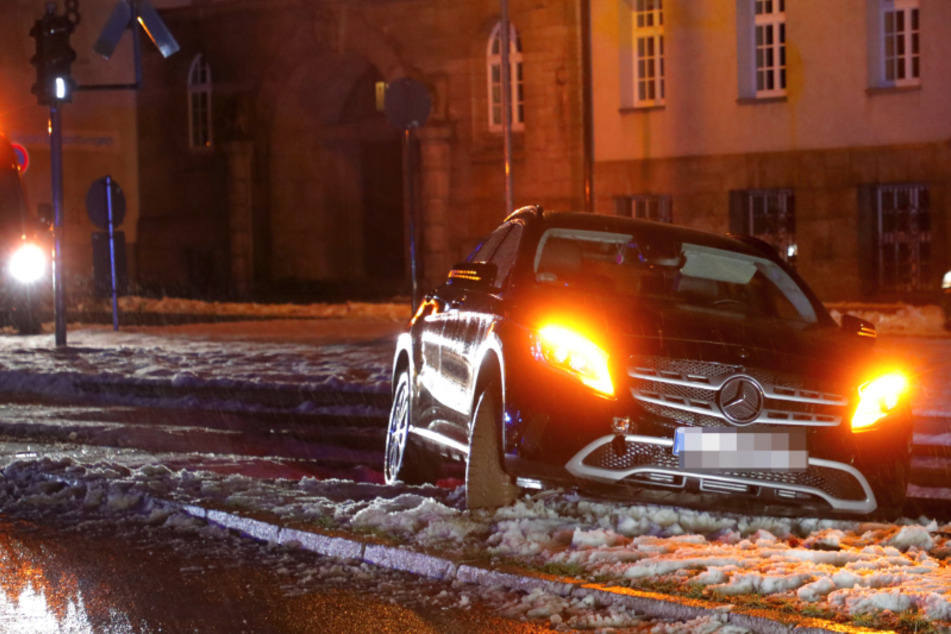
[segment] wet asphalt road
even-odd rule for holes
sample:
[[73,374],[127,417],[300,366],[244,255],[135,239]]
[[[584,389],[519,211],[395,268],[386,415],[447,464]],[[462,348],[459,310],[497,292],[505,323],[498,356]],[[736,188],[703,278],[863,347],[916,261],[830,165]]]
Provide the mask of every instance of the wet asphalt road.
[[[243,538],[218,536],[212,541],[196,536],[93,525],[79,530],[7,519],[0,521],[0,631],[7,633],[71,632],[75,634],[146,632],[282,634],[337,632],[369,633],[538,632],[549,630],[493,616],[482,606],[462,598],[462,592],[408,574],[350,569],[305,551],[271,551],[265,546]],[[447,589],[448,593],[425,604],[419,597],[434,595]]]

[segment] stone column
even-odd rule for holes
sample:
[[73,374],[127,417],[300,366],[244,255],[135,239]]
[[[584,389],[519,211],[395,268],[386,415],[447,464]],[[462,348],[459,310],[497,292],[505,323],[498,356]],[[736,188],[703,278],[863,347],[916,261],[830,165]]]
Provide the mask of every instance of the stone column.
[[224,148],[227,156],[228,172],[229,245],[231,287],[240,298],[249,298],[253,291],[254,271],[253,246],[253,173],[252,169],[254,156],[253,143],[249,140],[239,140],[226,143]]
[[425,293],[443,281],[453,263],[449,238],[452,222],[450,206],[451,166],[451,147],[450,143],[451,131],[448,126],[430,125],[417,130],[420,147],[420,227],[421,241],[420,250],[422,262],[421,292]]

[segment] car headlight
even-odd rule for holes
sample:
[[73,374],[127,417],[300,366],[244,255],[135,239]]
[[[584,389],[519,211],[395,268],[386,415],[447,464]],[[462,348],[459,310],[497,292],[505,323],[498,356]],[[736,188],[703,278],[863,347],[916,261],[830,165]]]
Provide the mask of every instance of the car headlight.
[[535,343],[535,354],[536,358],[579,379],[584,384],[605,395],[613,396],[614,390],[608,367],[608,356],[602,349],[580,334],[568,328],[556,325],[549,325],[540,329]]
[[895,372],[882,376],[859,387],[859,403],[852,419],[852,431],[859,431],[867,430],[876,424],[880,419],[893,412],[899,405],[908,388],[908,380],[903,374]]
[[42,278],[46,271],[47,258],[40,246],[28,243],[21,246],[12,254],[8,266],[8,270],[11,276],[18,281],[25,284],[32,283]]

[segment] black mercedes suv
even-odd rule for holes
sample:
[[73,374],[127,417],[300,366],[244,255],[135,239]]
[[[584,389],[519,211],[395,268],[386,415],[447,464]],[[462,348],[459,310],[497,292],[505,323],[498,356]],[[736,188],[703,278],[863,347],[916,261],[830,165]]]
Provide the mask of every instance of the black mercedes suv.
[[907,375],[874,357],[875,327],[849,314],[837,324],[805,283],[767,244],[753,238],[717,235],[664,224],[596,214],[546,212],[536,207],[518,210],[484,240],[421,304],[398,342],[393,369],[393,397],[384,463],[386,481],[422,482],[436,478],[445,459],[463,462],[468,507],[497,507],[515,500],[520,488],[563,486],[604,494],[693,505],[733,501],[757,510],[805,507],[820,513],[860,515],[897,513],[903,503],[909,472],[912,429]]

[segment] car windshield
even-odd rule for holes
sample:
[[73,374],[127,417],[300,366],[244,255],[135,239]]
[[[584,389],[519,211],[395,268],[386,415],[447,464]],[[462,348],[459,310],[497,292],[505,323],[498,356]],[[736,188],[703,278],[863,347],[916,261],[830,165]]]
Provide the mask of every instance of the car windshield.
[[534,261],[535,278],[539,283],[635,297],[647,301],[667,304],[678,310],[714,311],[755,318],[777,319],[812,324],[819,320],[816,310],[803,290],[783,268],[768,259],[744,253],[680,241],[644,238],[629,234],[559,228],[550,229],[541,237]]

